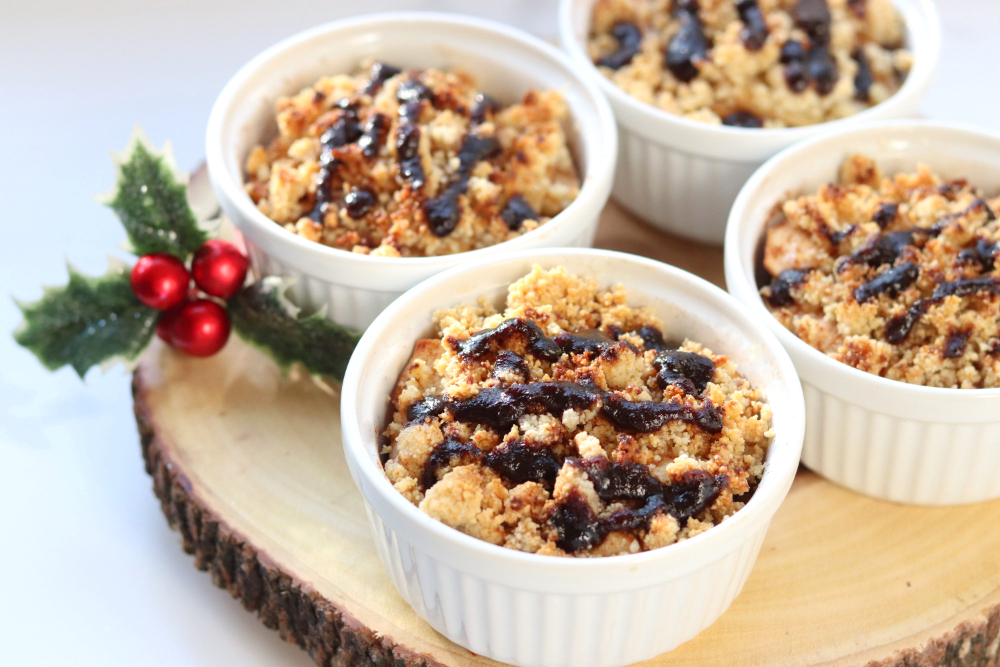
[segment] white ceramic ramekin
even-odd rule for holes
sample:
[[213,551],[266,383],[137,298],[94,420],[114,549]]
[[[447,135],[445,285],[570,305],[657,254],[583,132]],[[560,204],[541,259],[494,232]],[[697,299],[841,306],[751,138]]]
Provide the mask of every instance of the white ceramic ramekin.
[[914,116],[938,66],[941,39],[939,19],[932,0],[893,0],[904,16],[908,27],[908,46],[915,55],[915,63],[900,91],[884,102],[848,118],[812,126],[782,129],[750,129],[720,126],[689,120],[635,100],[599,72],[587,55],[586,45],[594,0],[561,0],[559,21],[560,41],[580,70],[588,72],[609,98],[619,126],[619,150],[613,192],[616,201],[649,223],[677,235],[712,244],[722,244],[728,212],[742,184],[763,161],[796,142],[821,133],[867,120],[899,118]]
[[[334,22],[297,34],[264,51],[242,68],[224,88],[213,108],[207,129],[206,152],[210,178],[222,207],[246,237],[253,267],[258,275],[282,274],[297,277],[296,295],[304,304],[326,307],[328,318],[345,325],[363,329],[393,300],[420,281],[464,261],[482,261],[505,250],[540,247],[589,246],[610,191],[616,153],[616,128],[608,102],[590,79],[578,73],[569,59],[557,49],[525,33],[491,22],[453,15],[428,13],[387,13]],[[275,136],[274,101],[313,83],[322,75],[353,71],[365,58],[376,58],[402,67],[415,69],[461,67],[479,79],[482,89],[506,103],[517,101],[530,88],[555,89],[564,93],[572,117],[566,132],[583,182],[578,198],[545,225],[506,243],[461,254],[424,258],[380,258],[351,253],[314,243],[285,230],[258,210],[243,188],[243,165],[252,146]]]
[[[752,567],[768,525],[795,476],[803,430],[801,392],[790,360],[774,337],[728,294],[695,276],[653,260],[610,251],[561,249],[522,251],[455,268],[413,288],[381,314],[359,342],[347,370],[342,393],[342,434],[346,456],[353,478],[363,494],[381,561],[403,598],[440,633],[472,651],[499,661],[527,667],[615,667],[646,659],[672,649],[695,636],[724,612],[740,591]],[[770,448],[765,476],[747,506],[725,522],[692,539],[661,549],[629,556],[573,560],[522,553],[480,541],[432,519],[403,498],[386,479],[378,458],[379,435],[385,426],[387,399],[417,340],[431,331],[434,310],[487,297],[502,305],[509,284],[529,272],[534,263],[547,268],[561,266],[578,275],[592,277],[604,286],[620,282],[629,290],[631,303],[651,306],[664,322],[668,338],[688,336],[735,360],[741,373],[764,390],[773,410],[776,436]]]
[[774,206],[788,196],[813,192],[822,184],[836,181],[840,164],[848,154],[860,152],[875,158],[884,174],[912,171],[920,161],[946,178],[965,177],[988,193],[1000,191],[1000,135],[929,121],[892,121],[872,124],[822,136],[783,151],[762,166],[739,193],[729,220],[725,246],[725,273],[729,291],[772,329],[792,357],[802,382],[806,403],[806,432],[802,458],[804,464],[828,478],[855,491],[886,500],[929,505],[948,505],[1000,498],[1000,389],[946,389],[912,385],[869,374],[834,360],[802,341],[771,316],[758,292],[754,277],[754,255]]

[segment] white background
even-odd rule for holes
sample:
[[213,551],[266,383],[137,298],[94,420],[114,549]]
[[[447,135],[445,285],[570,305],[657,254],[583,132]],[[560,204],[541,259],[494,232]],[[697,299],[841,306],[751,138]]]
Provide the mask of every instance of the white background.
[[[31,301],[40,296],[40,285],[65,283],[64,256],[89,274],[104,272],[106,253],[124,240],[124,234],[113,215],[90,198],[112,186],[109,149],[121,150],[134,123],[141,122],[156,144],[172,139],[181,169],[191,169],[203,156],[203,132],[211,104],[226,80],[250,57],[277,40],[312,25],[353,14],[394,9],[433,9],[464,12],[503,21],[546,37],[555,36],[556,0],[404,0],[324,1],[276,0],[34,1],[0,0],[0,297],[0,665],[153,665],[300,665],[313,664],[304,652],[283,642],[210,581],[180,549],[178,536],[168,529],[143,468],[133,417],[128,377],[119,369],[91,373],[83,384],[68,367],[50,375],[9,337],[20,316],[8,295]],[[1000,132],[1000,57],[995,46],[1000,20],[1000,0],[939,0],[945,36],[941,69],[921,110],[929,117],[977,124]]]

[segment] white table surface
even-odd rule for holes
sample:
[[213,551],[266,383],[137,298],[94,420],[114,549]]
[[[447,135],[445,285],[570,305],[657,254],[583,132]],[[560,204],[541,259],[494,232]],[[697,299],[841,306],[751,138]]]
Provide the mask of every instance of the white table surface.
[[[7,294],[29,301],[40,297],[40,285],[65,283],[64,256],[88,273],[103,273],[106,254],[125,238],[113,214],[90,198],[113,184],[108,150],[120,150],[138,120],[157,144],[171,138],[181,168],[191,168],[202,159],[204,126],[214,97],[232,73],[255,53],[281,38],[318,23],[365,11],[428,9],[465,12],[504,21],[549,38],[555,34],[556,0],[368,0],[362,3],[333,0],[155,0],[140,3],[121,0],[2,2],[0,8],[0,204],[5,242],[0,243],[0,333],[13,330],[21,316]],[[162,516],[141,460],[127,376],[121,369],[91,372],[83,384],[68,367],[50,375],[5,333],[0,338],[0,521],[0,664],[9,666],[92,665],[243,665],[311,665],[307,654],[281,640],[195,568]],[[1000,55],[994,45],[1000,18],[999,0],[939,0],[945,35],[941,69],[921,110],[929,117],[972,123],[1000,131]]]

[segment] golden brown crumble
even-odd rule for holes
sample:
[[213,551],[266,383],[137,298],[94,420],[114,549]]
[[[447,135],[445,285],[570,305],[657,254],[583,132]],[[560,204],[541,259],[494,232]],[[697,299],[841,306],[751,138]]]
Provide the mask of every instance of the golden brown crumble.
[[604,289],[561,268],[546,270],[537,267],[509,287],[505,306],[499,312],[487,301],[436,312],[434,337],[418,341],[392,395],[393,417],[385,432],[385,473],[396,489],[428,515],[470,535],[498,545],[539,554],[588,557],[627,554],[662,547],[709,529],[740,509],[761,478],[770,437],[771,410],[729,359],[688,340],[675,349],[662,341],[662,324],[649,309],[629,306],[623,286]]
[[304,238],[343,250],[388,257],[416,257],[457,253],[501,243],[539,227],[568,206],[578,194],[579,182],[562,127],[569,120],[566,102],[557,91],[528,91],[519,103],[505,107],[478,91],[474,78],[459,70],[400,71],[382,63],[371,63],[365,73],[324,77],[295,96],[279,99],[276,106],[277,135],[269,145],[255,147],[246,160],[247,192],[266,216]]
[[876,163],[864,155],[853,155],[843,163],[839,182],[821,187],[816,194],[790,199],[782,204],[778,223],[767,231],[763,267],[774,279],[760,290],[775,317],[801,339],[832,358],[872,374],[919,385],[959,388],[992,388],[1000,386],[1000,275],[996,261],[1000,229],[995,214],[1000,198],[987,199],[978,188],[964,179],[946,180],[920,164],[915,172],[884,179]]
[[903,47],[906,29],[900,14],[889,0],[600,0],[595,4],[588,47],[590,57],[612,82],[632,97],[674,114],[709,123],[772,128],[809,125],[846,117],[882,102],[898,90],[912,64],[912,55]]

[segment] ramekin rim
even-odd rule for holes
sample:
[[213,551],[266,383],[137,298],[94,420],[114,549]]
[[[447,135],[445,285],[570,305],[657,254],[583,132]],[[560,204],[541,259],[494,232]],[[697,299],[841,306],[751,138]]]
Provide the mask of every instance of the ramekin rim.
[[[457,261],[474,260],[499,252],[514,250],[548,232],[553,224],[564,226],[573,223],[602,197],[603,184],[613,178],[613,166],[617,151],[617,127],[611,106],[598,86],[587,76],[581,73],[567,54],[531,34],[494,21],[466,15],[443,12],[389,11],[368,14],[327,22],[293,34],[266,48],[244,64],[228,81],[213,104],[206,131],[206,158],[213,184],[222,189],[247,221],[272,241],[296,252],[317,253],[332,261],[356,262],[373,268],[411,267],[428,267],[437,264],[452,265]],[[226,168],[222,143],[223,120],[239,88],[266,63],[293,46],[328,32],[392,22],[415,22],[444,25],[454,28],[473,28],[496,33],[519,42],[562,66],[572,78],[587,94],[588,101],[603,130],[598,137],[580,132],[581,142],[598,149],[587,167],[594,173],[582,175],[579,193],[568,206],[536,229],[508,241],[459,253],[421,257],[382,257],[350,252],[305,239],[289,231],[256,208],[245,191],[241,178],[237,178]]]
[[689,119],[663,110],[630,96],[603,75],[589,58],[573,33],[570,9],[576,0],[560,0],[558,16],[559,41],[576,63],[599,81],[600,88],[614,103],[624,105],[634,112],[645,115],[646,119],[673,125],[672,131],[702,132],[707,135],[742,139],[759,138],[759,144],[780,138],[788,142],[796,142],[832,128],[836,130],[854,123],[873,121],[869,116],[883,113],[887,106],[894,106],[917,92],[935,74],[941,51],[942,31],[939,13],[932,0],[917,0],[930,28],[925,35],[927,41],[925,53],[915,58],[914,65],[901,88],[884,101],[847,117],[804,126],[780,128],[747,128],[717,125]]
[[[773,498],[781,491],[781,478],[788,477],[789,485],[797,470],[805,427],[803,394],[792,360],[770,330],[755,319],[739,301],[717,286],[689,272],[653,259],[616,251],[591,248],[537,248],[504,253],[484,264],[464,263],[422,281],[384,310],[368,329],[359,344],[345,374],[342,393],[342,439],[346,456],[354,462],[359,474],[367,478],[380,497],[405,517],[419,530],[429,531],[439,538],[487,557],[501,558],[513,563],[546,568],[604,569],[626,565],[639,567],[651,561],[669,558],[680,559],[706,542],[722,542],[735,525],[759,519],[758,514],[765,511],[765,503],[772,503],[771,518],[784,498]],[[396,317],[408,301],[431,290],[438,284],[467,271],[484,270],[493,264],[516,259],[544,258],[568,255],[583,255],[619,258],[651,266],[701,287],[721,300],[732,315],[737,313],[754,329],[755,341],[763,345],[780,369],[777,380],[787,391],[792,407],[788,431],[772,440],[770,447],[778,443],[799,450],[790,454],[785,467],[776,469],[767,461],[764,474],[778,477],[779,481],[765,489],[766,496],[755,493],[745,507],[708,531],[666,547],[633,554],[596,558],[561,558],[522,552],[489,543],[466,534],[430,517],[404,498],[391,484],[380,466],[371,464],[357,418],[343,420],[343,415],[357,415],[357,392],[353,390],[361,373],[362,357],[369,354],[367,342]],[[736,542],[725,553],[740,547],[741,542]]]
[[983,399],[1000,398],[1000,388],[977,388],[971,389],[932,387],[893,380],[869,373],[833,359],[811,346],[780,324],[766,307],[757,288],[746,280],[743,261],[738,252],[738,239],[741,231],[751,223],[744,214],[747,202],[757,188],[777,166],[816,145],[841,139],[846,135],[873,131],[924,127],[984,136],[1000,141],[1000,132],[978,127],[970,123],[926,119],[898,119],[868,120],[852,126],[826,132],[796,143],[782,150],[766,161],[751,175],[739,192],[728,217],[724,245],[724,266],[729,292],[760,318],[785,346],[794,349],[796,355],[804,356],[823,366],[824,372],[837,373],[847,380],[860,383],[867,382],[873,387],[915,397],[950,399],[964,397]]

